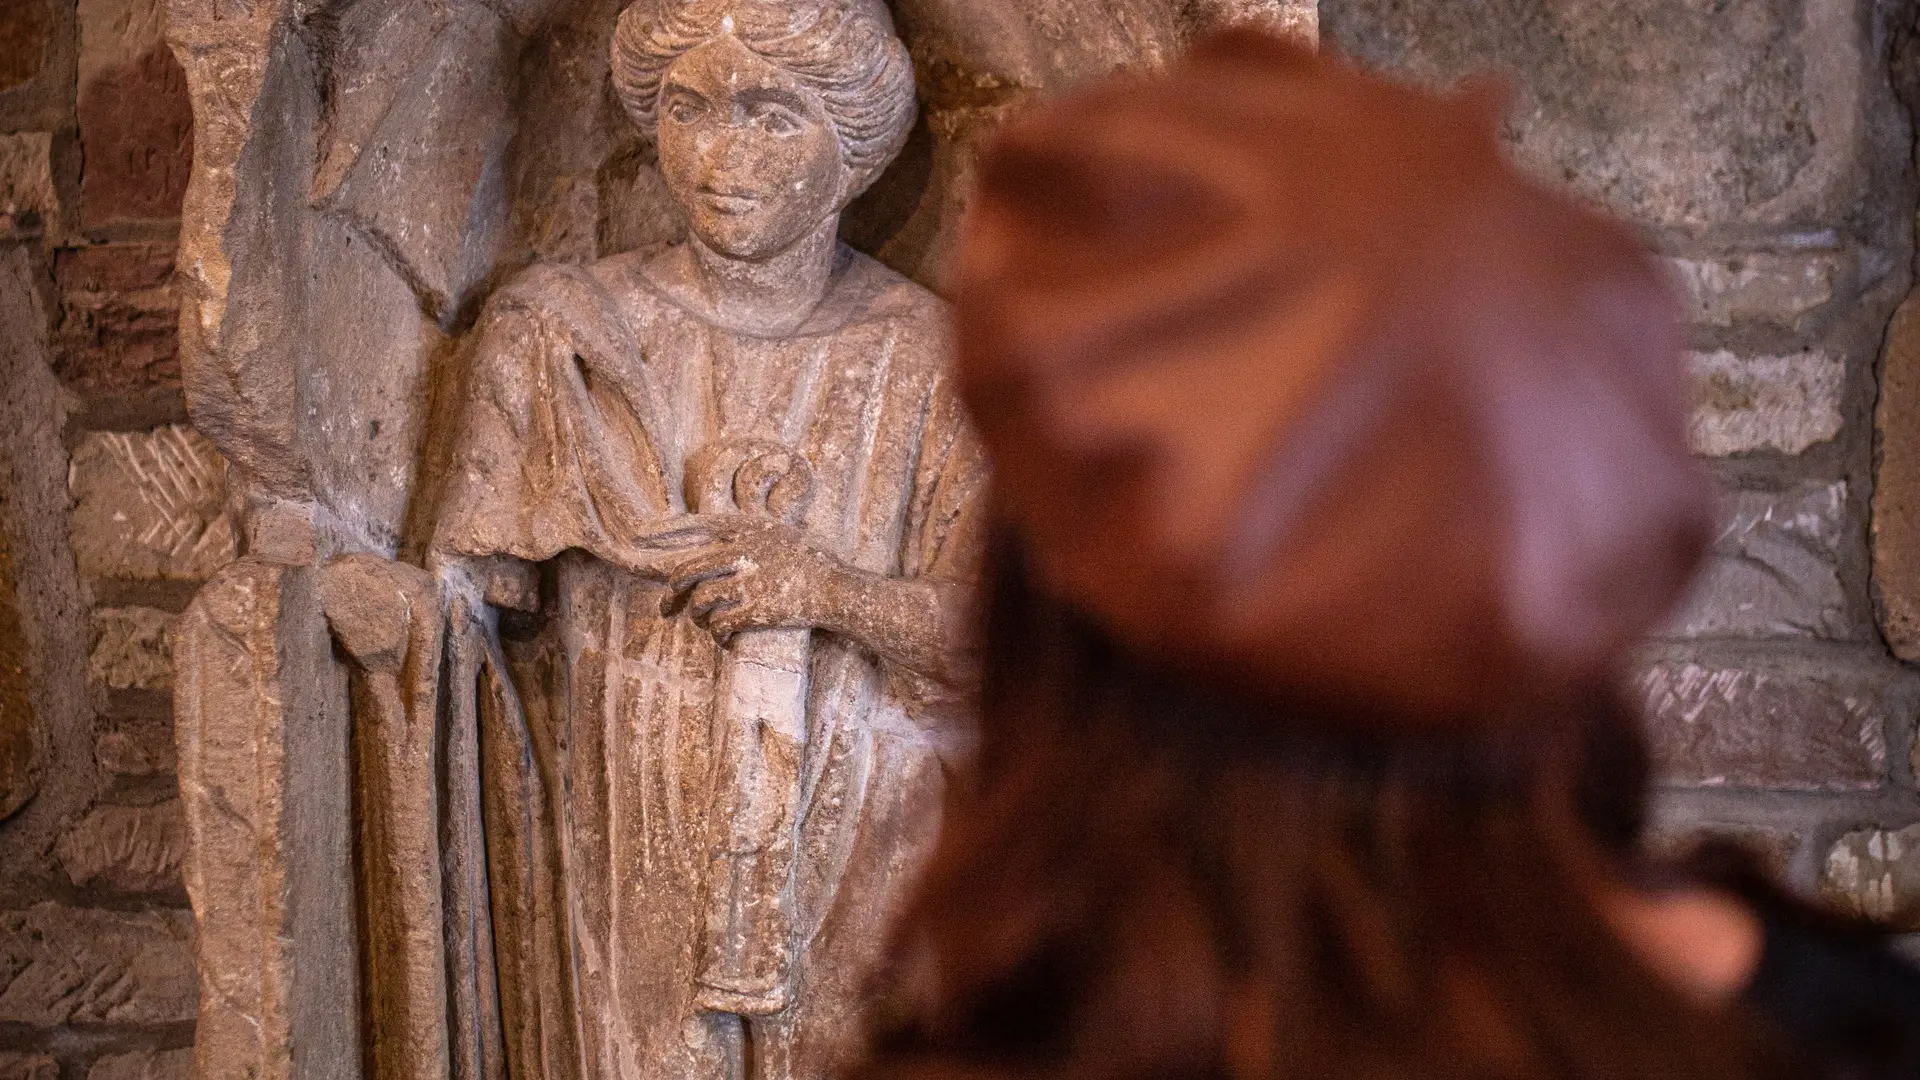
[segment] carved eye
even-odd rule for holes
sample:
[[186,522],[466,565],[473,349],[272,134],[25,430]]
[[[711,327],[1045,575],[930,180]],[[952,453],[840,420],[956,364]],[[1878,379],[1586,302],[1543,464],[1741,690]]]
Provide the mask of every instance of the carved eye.
[[783,137],[799,134],[804,126],[800,118],[784,107],[769,103],[763,103],[754,108],[751,115],[754,123],[764,131],[772,135]]
[[674,123],[687,124],[695,122],[705,111],[705,104],[696,99],[683,95],[676,95],[668,102],[666,110],[667,117]]

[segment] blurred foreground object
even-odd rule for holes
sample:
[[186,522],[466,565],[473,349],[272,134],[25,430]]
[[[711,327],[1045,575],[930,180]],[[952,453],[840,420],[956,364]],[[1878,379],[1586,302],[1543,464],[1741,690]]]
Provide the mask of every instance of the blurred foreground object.
[[1012,124],[982,168],[981,189],[955,274],[963,389],[996,460],[1001,495],[1043,582],[1142,655],[1257,691],[1281,691],[1394,711],[1412,722],[1477,715],[1595,677],[1680,596],[1712,525],[1708,480],[1687,452],[1678,312],[1653,261],[1630,231],[1520,177],[1497,149],[1498,93],[1479,88],[1445,99],[1383,82],[1275,39],[1244,33],[1217,39],[1161,80],[1120,80]]

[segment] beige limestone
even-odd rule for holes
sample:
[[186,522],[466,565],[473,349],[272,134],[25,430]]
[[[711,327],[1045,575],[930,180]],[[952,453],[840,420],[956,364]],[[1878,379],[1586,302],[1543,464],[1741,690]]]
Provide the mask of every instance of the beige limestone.
[[94,644],[89,659],[89,680],[117,691],[132,689],[162,691],[171,689],[173,678],[172,653],[172,627],[175,616],[167,612],[145,607],[98,608],[93,612]]
[[1789,325],[1831,301],[1844,267],[1844,256],[1831,250],[1787,253],[1753,252],[1707,257],[1678,257],[1668,260],[1687,303],[1686,312],[1695,323],[1710,327],[1730,327],[1749,320]]
[[73,453],[70,484],[74,498],[73,535],[81,574],[91,577],[143,580],[194,580],[207,578],[238,555],[236,531],[226,503],[225,462],[212,443],[188,425],[167,425],[146,433],[92,432],[83,437]]
[[1688,434],[1696,454],[1717,457],[1767,449],[1794,455],[1839,436],[1843,425],[1841,408],[1845,377],[1844,361],[1819,350],[1790,355],[1740,356],[1726,350],[1691,353],[1688,362],[1695,396]]

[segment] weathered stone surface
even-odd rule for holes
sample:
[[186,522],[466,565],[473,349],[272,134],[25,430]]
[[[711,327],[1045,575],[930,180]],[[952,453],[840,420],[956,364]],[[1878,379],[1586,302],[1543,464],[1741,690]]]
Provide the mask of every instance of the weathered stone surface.
[[56,847],[56,855],[73,885],[122,893],[157,893],[181,888],[181,867],[186,837],[180,802],[172,800],[157,805],[136,807],[105,805],[96,807],[64,834]]
[[114,689],[169,690],[173,684],[172,649],[173,614],[150,608],[130,607],[98,609],[93,613],[94,643],[89,662],[89,681]]
[[1709,327],[1730,327],[1747,321],[1788,325],[1832,301],[1842,268],[1842,255],[1829,251],[1783,253],[1755,252],[1707,258],[1673,258],[1668,261],[1685,298],[1688,317],[1697,324]]
[[1754,855],[1776,880],[1784,880],[1802,837],[1794,831],[1755,825],[1716,822],[1675,826],[1667,825],[1656,826],[1648,840],[1648,849],[1658,857],[1684,857],[1705,843],[1717,841],[1735,844]]
[[132,1053],[109,1055],[94,1062],[87,1074],[87,1080],[191,1080],[195,1053],[190,1047],[158,1051],[140,1051]]
[[136,778],[173,775],[176,769],[176,751],[171,723],[152,720],[121,720],[98,734],[95,744],[95,757],[101,769],[110,776]]
[[37,742],[31,692],[33,678],[29,665],[29,647],[22,624],[17,591],[16,571],[6,531],[0,528],[0,820],[17,811],[36,791]]
[[24,132],[0,135],[0,235],[7,233],[37,234],[46,229],[57,227],[60,220],[59,203],[51,172],[51,134],[44,132]]
[[178,295],[173,287],[174,253],[170,245],[129,243],[94,245],[55,252],[54,270],[61,303],[55,335],[56,371],[67,384],[84,394],[177,388],[180,383],[177,335]]
[[1866,76],[1859,20],[1852,0],[1726,0],[1714,3],[1674,3],[1669,0],[1486,0],[1465,17],[1457,6],[1406,0],[1329,0],[1322,9],[1322,31],[1330,42],[1364,61],[1440,84],[1487,68],[1506,73],[1518,84],[1507,124],[1521,158],[1553,180],[1563,180],[1646,222],[1690,228],[1730,222],[1775,222],[1843,212],[1854,187],[1848,174],[1861,147],[1859,108]]
[[13,0],[0,8],[0,92],[27,82],[39,73],[45,60],[52,20],[47,0]]
[[58,1062],[50,1056],[41,1054],[26,1054],[0,1053],[0,1080],[59,1080],[60,1072]]
[[1717,457],[1760,450],[1796,454],[1838,436],[1842,428],[1841,401],[1846,365],[1838,358],[1816,351],[1784,356],[1741,356],[1722,350],[1693,353],[1688,360],[1695,393],[1689,428],[1690,440],[1695,453]]
[[1870,529],[1872,567],[1881,629],[1894,656],[1910,662],[1920,661],[1920,292],[1910,293],[1893,317],[1885,341],[1880,392],[1875,421],[1878,450]]
[[165,0],[82,0],[79,6],[80,38],[78,121],[85,162],[80,193],[81,225],[88,230],[129,222],[176,219],[179,215],[192,162],[192,114],[184,72],[164,42]]
[[1784,492],[1733,491],[1722,497],[1721,525],[1711,554],[1691,594],[1662,633],[1682,637],[1728,636],[1739,637],[1798,636],[1845,638],[1864,628],[1856,626],[1838,569],[1838,549],[1848,525],[1845,483],[1809,483]]
[[195,1035],[205,1080],[287,1076],[287,1056],[318,1055],[318,1061],[358,1061],[359,986],[355,929],[345,672],[333,663],[311,570],[287,569],[249,558],[230,564],[202,589],[176,625],[176,706],[181,800],[190,840],[182,871],[197,921],[200,999]]
[[160,911],[134,913],[62,907],[48,903],[22,911],[0,913],[0,1022],[46,1027],[68,1024],[176,1024],[193,1020],[196,1000],[191,917],[186,912]]
[[96,432],[86,435],[73,452],[71,485],[75,503],[73,530],[75,552],[82,574],[95,577],[170,580],[206,578],[237,555],[236,532],[227,507],[224,462],[210,442],[186,425],[168,425],[147,433]]
[[1887,922],[1905,930],[1920,930],[1920,824],[1897,830],[1869,829],[1853,832],[1841,838],[1828,853],[1821,883],[1822,899],[1849,913]]
[[1794,790],[1861,790],[1879,787],[1886,767],[1886,723],[1906,716],[1897,674],[1862,665],[1822,665],[1752,656],[1738,665],[1675,659],[1654,662],[1638,676],[1649,718],[1648,732],[1662,779],[1671,783]]

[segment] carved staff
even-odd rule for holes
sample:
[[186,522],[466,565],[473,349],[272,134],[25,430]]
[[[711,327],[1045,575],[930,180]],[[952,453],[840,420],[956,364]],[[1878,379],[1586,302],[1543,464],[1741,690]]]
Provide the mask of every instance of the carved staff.
[[[697,1006],[707,1011],[766,1016],[785,1010],[792,999],[794,857],[802,771],[807,739],[806,714],[811,628],[750,629],[734,634],[726,646],[716,690],[715,729],[719,735],[712,809],[706,926],[697,978]],[[696,513],[743,513],[798,524],[812,493],[812,468],[805,455],[767,441],[742,440],[710,444],[689,459],[686,475],[687,504]]]

